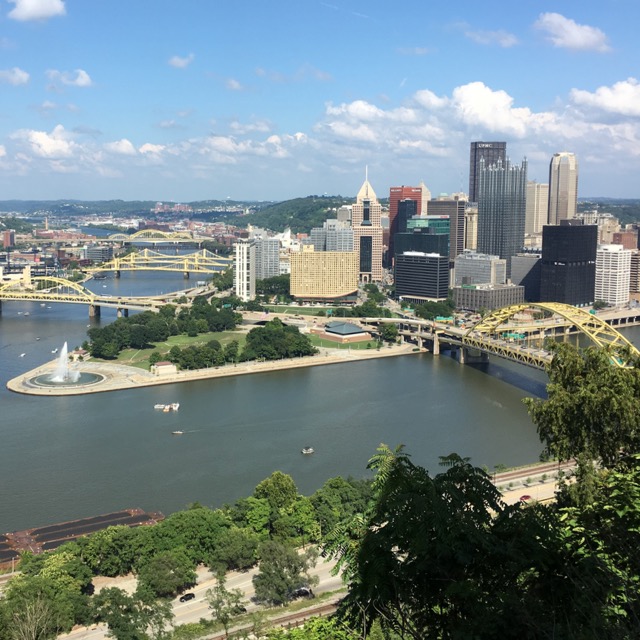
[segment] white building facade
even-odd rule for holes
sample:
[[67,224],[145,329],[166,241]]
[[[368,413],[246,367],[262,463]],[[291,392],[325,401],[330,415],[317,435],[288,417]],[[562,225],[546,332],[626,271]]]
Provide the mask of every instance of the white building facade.
[[254,241],[250,239],[239,239],[235,244],[235,259],[234,286],[236,296],[245,301],[255,298],[256,266],[256,249]]
[[596,259],[595,288],[594,300],[601,300],[612,306],[624,305],[628,303],[630,296],[631,259],[632,251],[626,249],[621,245],[602,245],[597,248]]

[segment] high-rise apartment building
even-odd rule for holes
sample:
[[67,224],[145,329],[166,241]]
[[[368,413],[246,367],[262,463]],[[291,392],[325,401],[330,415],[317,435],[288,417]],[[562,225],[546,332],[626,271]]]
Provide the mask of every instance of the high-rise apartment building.
[[305,245],[300,252],[293,252],[290,256],[291,266],[290,289],[291,295],[298,300],[315,301],[346,301],[355,302],[358,286],[358,255],[354,252],[314,251],[313,245]]
[[354,247],[358,256],[359,268],[359,277],[361,282],[372,282],[381,281],[383,277],[382,261],[383,245],[382,241],[383,231],[381,224],[381,206],[373,189],[366,178],[356,198],[356,203],[352,205],[352,226],[354,237]]
[[550,163],[549,184],[549,194],[548,217],[549,224],[558,225],[561,220],[572,219],[576,217],[577,209],[578,175],[578,162],[575,154],[567,152],[555,153]]
[[477,204],[479,195],[479,181],[480,161],[484,160],[485,166],[495,165],[500,160],[503,164],[507,161],[506,152],[506,142],[479,142],[472,142],[470,146],[470,162],[469,185],[469,201]]
[[511,257],[520,252],[524,245],[526,204],[527,160],[523,160],[520,166],[512,165],[508,159],[503,163],[500,159],[494,164],[488,166],[481,157],[478,178],[478,236],[477,249],[479,253],[497,255],[507,261],[507,278],[510,277]]
[[540,234],[544,225],[548,224],[549,185],[532,181],[527,182],[526,202],[525,225],[525,235]]
[[280,275],[280,242],[277,238],[269,237],[263,237],[255,239],[255,279],[259,280],[274,277]]
[[596,225],[583,225],[580,220],[571,220],[557,226],[547,225],[543,227],[540,281],[540,302],[559,302],[576,306],[586,306],[592,304],[594,300],[596,257],[598,237],[598,229]]
[[2,234],[3,244],[3,248],[8,249],[6,248],[11,248],[15,246],[15,230],[11,229],[6,229],[8,230],[3,230]]
[[621,245],[600,245],[597,250],[595,277],[595,300],[601,300],[612,306],[623,305],[629,301],[631,269],[631,250],[626,249]]
[[310,234],[310,240],[314,247],[315,251],[354,251],[353,231],[349,223],[333,219],[327,219],[321,227],[312,228]]
[[255,298],[255,291],[256,271],[255,267],[256,257],[255,241],[251,239],[240,238],[235,242],[234,285],[235,293],[241,300],[246,301]]

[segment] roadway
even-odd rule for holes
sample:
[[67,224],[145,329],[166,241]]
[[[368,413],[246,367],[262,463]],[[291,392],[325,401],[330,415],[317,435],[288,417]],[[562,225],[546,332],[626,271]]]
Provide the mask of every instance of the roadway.
[[[206,591],[215,585],[216,579],[207,568],[199,568],[198,573],[198,585],[189,591],[197,596],[192,600],[182,604],[177,597],[172,604],[174,616],[173,626],[197,622],[202,618],[212,618],[212,613],[205,599]],[[251,602],[254,592],[252,579],[259,569],[255,568],[247,572],[231,572],[227,574],[226,589],[239,589],[246,595],[244,605],[249,613],[263,608]],[[309,572],[313,576],[318,576],[319,584],[313,589],[316,595],[340,589],[343,585],[341,578],[331,573],[335,563],[319,557],[316,567]],[[80,627],[58,637],[61,639],[70,640],[108,640],[107,627],[103,625],[95,625],[91,627]],[[105,588],[115,586],[132,593],[136,587],[136,581],[134,577],[127,576],[113,579],[101,578],[93,579],[97,592]],[[268,609],[268,614],[275,616],[282,615],[284,609]]]

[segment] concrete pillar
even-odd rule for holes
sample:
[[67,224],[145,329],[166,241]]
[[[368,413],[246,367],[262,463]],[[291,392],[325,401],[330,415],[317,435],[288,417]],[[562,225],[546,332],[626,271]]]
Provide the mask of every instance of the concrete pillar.
[[121,277],[121,273],[120,270],[115,270],[114,275],[115,278],[119,278]]
[[433,355],[436,356],[440,355],[440,351],[439,338],[437,333],[434,333],[433,344]]
[[458,360],[460,364],[465,364],[466,362],[466,358],[467,352],[465,347],[461,346],[458,351]]
[[101,309],[99,305],[93,305],[93,304],[89,306],[89,317],[91,318],[95,318],[100,317]]
[[190,277],[190,273],[187,271],[186,270],[183,274],[183,278],[185,279],[189,279]]
[[124,317],[128,317],[129,315],[129,310],[130,309],[127,308],[123,309],[123,311]]

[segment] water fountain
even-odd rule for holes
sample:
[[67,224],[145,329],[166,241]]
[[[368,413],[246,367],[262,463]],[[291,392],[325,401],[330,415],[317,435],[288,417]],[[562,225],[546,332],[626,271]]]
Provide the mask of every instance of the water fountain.
[[54,373],[41,374],[30,379],[29,383],[37,386],[52,387],[76,387],[94,384],[105,379],[103,375],[89,372],[81,372],[76,369],[70,368],[69,363],[67,342],[66,341],[61,349],[56,363],[56,367]]
[[80,376],[80,372],[76,370],[72,370],[69,368],[68,355],[68,346],[66,341],[61,350],[56,367],[55,373],[50,378],[51,382],[64,384],[65,383],[73,383],[77,382]]

